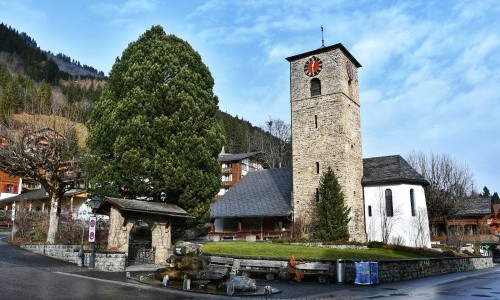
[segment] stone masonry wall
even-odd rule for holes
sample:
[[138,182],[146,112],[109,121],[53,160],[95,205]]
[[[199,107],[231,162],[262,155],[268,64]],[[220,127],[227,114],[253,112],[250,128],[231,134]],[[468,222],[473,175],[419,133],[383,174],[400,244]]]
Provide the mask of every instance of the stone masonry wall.
[[[381,261],[378,263],[379,267],[379,282],[383,283],[400,281],[426,277],[451,273],[469,271],[493,267],[493,261],[491,257],[476,257],[472,258],[449,258],[429,259],[386,261]],[[346,262],[345,267],[345,281],[353,284],[355,276],[354,262]]]
[[[291,86],[291,103],[293,174],[293,203],[294,217],[296,221],[300,219],[314,226],[317,216],[316,190],[319,186],[320,176],[331,166],[338,179],[345,197],[345,202],[351,209],[349,228],[351,239],[362,242],[366,240],[361,180],[363,175],[360,114],[357,70],[353,65],[354,77],[350,82],[346,70],[348,59],[340,49],[336,48],[327,52],[314,54],[323,62],[322,71],[315,77],[321,80],[321,95],[311,97],[310,90],[310,82],[311,78],[304,74],[304,64],[310,57],[301,58],[291,62],[290,66]],[[316,164],[319,163],[319,173]]]
[[[388,261],[382,261],[378,262],[378,275],[379,283],[387,283],[407,280],[451,273],[469,271],[490,268],[494,266],[492,257],[469,257],[467,258],[441,258]],[[259,270],[257,274],[268,273],[276,273],[281,269],[287,269],[288,260],[246,260],[252,263],[255,267],[244,268],[238,269],[238,265],[236,268],[239,272],[247,272],[252,276],[252,271]],[[319,270],[309,269],[306,273],[306,280],[314,280],[320,276],[327,276],[332,282],[337,282],[337,278],[336,261],[297,261],[298,265],[305,263],[313,264],[317,263],[323,267]],[[344,269],[342,282],[354,284],[355,278],[355,262],[345,260],[340,262]],[[223,262],[225,266],[235,270],[233,262],[245,260],[245,258],[239,259],[235,257],[228,258],[216,257],[210,257],[211,262]],[[324,264],[329,265],[325,274]],[[263,265],[266,271],[262,271]]]
[[[78,255],[81,245],[56,245],[39,244],[35,245],[22,245],[21,247],[27,250],[72,263],[78,264],[79,259]],[[111,272],[124,271],[126,266],[126,258],[125,253],[96,253],[95,260],[95,269],[99,271],[107,271]],[[91,252],[85,252],[84,266],[87,266],[90,258]]]

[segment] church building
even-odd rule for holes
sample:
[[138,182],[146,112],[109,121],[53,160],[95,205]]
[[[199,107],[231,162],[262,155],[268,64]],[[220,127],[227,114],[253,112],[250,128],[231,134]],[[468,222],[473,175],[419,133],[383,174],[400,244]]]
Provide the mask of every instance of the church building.
[[358,73],[361,65],[341,43],[292,56],[287,58],[290,63],[290,92],[292,136],[292,169],[262,170],[251,172],[230,189],[220,200],[211,206],[212,229],[209,236],[216,240],[226,238],[241,239],[250,236],[260,239],[288,236],[293,225],[297,228],[299,224],[305,234],[312,234],[317,224],[317,205],[319,201],[319,184],[321,176],[330,167],[335,173],[344,195],[344,202],[350,209],[349,235],[352,241],[363,242],[375,240],[412,246],[430,246],[426,204],[423,186],[429,184],[399,155],[362,159],[362,141]]

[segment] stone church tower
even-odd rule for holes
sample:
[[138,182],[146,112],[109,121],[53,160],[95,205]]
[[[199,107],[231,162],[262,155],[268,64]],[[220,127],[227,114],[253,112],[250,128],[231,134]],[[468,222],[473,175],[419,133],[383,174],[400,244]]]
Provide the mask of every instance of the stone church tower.
[[362,188],[361,182],[363,174],[358,76],[357,69],[362,66],[348,51],[341,43],[289,57],[287,59],[290,63],[291,116],[292,132],[293,176],[293,205],[294,221],[314,226],[316,221],[319,183],[322,174],[330,167],[334,170],[345,197],[345,203],[351,208],[349,230],[351,239],[362,242],[366,241]]

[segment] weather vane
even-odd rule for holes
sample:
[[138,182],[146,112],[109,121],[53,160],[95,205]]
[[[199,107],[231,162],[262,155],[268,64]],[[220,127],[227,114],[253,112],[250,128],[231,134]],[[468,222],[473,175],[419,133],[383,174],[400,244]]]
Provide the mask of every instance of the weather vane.
[[322,47],[321,45],[322,48],[325,47],[324,42],[323,30],[323,26],[321,24],[321,28],[322,40]]

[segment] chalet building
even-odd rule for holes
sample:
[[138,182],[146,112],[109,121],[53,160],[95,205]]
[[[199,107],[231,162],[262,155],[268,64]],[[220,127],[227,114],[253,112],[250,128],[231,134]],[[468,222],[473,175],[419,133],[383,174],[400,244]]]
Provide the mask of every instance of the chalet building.
[[[362,66],[340,42],[286,58],[290,64],[290,93],[293,167],[289,169],[251,171],[226,193],[221,192],[221,199],[211,205],[212,228],[209,236],[216,240],[228,238],[239,239],[248,237],[252,239],[264,239],[289,235],[294,227],[306,228],[302,234],[311,236],[317,226],[317,205],[319,198],[319,184],[323,173],[329,168],[334,170],[344,195],[344,202],[350,209],[348,229],[351,241],[363,242],[374,240],[399,243],[409,246],[430,246],[426,204],[423,186],[428,184],[400,155],[363,159],[358,69]],[[228,183],[233,178],[225,177]]]
[[233,186],[249,172],[253,170],[259,170],[264,169],[262,161],[262,154],[258,152],[240,153],[236,154],[226,153],[223,147],[218,159],[222,174],[220,191],[214,200],[218,200],[223,195]]
[[[0,199],[2,199],[14,196],[20,194],[22,190],[23,181],[20,177],[11,175],[7,173],[3,170],[0,170]],[[3,151],[8,148],[8,140],[4,136],[0,136],[0,151]]]
[[[471,244],[481,244],[498,243],[499,239],[488,224],[488,220],[493,218],[494,214],[492,208],[490,197],[478,197],[467,201],[468,205],[460,210],[456,216],[445,219],[441,217],[432,220],[431,233],[431,239],[433,243],[444,243],[460,245]],[[448,237],[446,234],[448,231]]]
[[23,183],[22,179],[20,177],[11,175],[7,173],[2,170],[0,170],[0,199],[2,199],[10,197],[15,196],[21,193],[22,189]]
[[[0,209],[6,211],[11,209],[14,202],[16,203],[16,210],[18,211],[35,212],[48,213],[50,209],[50,200],[45,189],[41,188],[39,189],[33,190],[14,196],[8,198],[0,199]],[[70,216],[75,219],[79,217],[79,211],[81,207],[87,199],[87,194],[85,190],[77,189],[73,189],[65,192],[61,210],[61,214]]]
[[292,190],[292,168],[287,168],[258,170],[250,172],[233,187],[217,202],[212,204],[211,209],[212,226],[209,235],[213,240],[228,239],[238,239],[255,238],[261,240],[289,235],[293,213],[291,200]]

